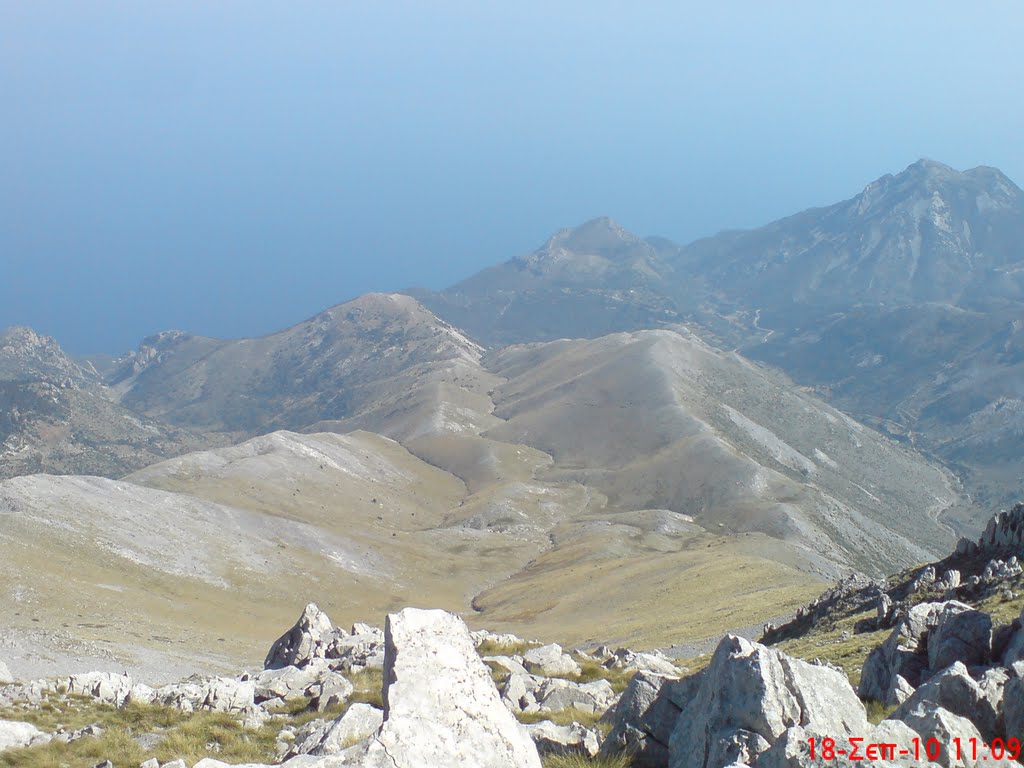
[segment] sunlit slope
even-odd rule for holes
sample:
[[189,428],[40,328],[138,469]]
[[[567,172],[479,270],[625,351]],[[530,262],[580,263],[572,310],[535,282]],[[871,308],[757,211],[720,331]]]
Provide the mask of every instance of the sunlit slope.
[[343,421],[345,431],[366,425],[351,420],[394,422],[390,431],[397,435],[427,428],[433,415],[428,406],[437,398],[436,388],[462,391],[469,406],[490,387],[477,362],[483,350],[452,326],[435,317],[412,298],[397,294],[369,294],[329,309],[300,324],[268,336],[215,343],[193,337],[171,339],[154,351],[141,348],[128,376],[117,383],[123,403],[151,416],[191,428],[230,430],[256,435],[280,429],[302,429],[323,421]]
[[712,349],[695,338],[664,330],[614,335],[591,341],[570,341],[506,348],[488,362],[492,370],[509,380],[495,392],[495,414],[506,421],[484,434],[494,439],[526,443],[551,455],[555,463],[540,474],[545,480],[579,482],[604,494],[615,509],[664,508],[691,515],[709,531],[762,532],[803,546],[808,560],[884,572],[949,545],[952,536],[936,517],[958,499],[948,475],[918,456],[803,393],[783,379],[735,355]]

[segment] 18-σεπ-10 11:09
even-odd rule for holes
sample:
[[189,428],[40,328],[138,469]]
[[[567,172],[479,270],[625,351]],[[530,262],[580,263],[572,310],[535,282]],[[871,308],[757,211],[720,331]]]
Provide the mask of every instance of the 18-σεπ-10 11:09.
[[851,761],[895,760],[899,758],[911,758],[916,761],[924,759],[933,762],[939,761],[944,751],[955,760],[988,761],[1017,760],[1021,753],[1021,741],[1016,738],[994,738],[990,744],[976,738],[953,738],[946,747],[936,737],[923,740],[914,737],[909,744],[902,747],[894,743],[874,743],[860,737],[848,737],[839,741],[828,737],[820,739],[809,737],[810,759],[835,760],[838,756]]

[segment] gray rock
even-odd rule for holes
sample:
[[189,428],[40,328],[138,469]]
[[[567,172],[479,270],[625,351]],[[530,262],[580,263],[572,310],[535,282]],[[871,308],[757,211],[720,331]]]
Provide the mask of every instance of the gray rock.
[[1013,632],[1008,642],[1002,658],[1003,666],[1008,668],[1019,661],[1024,661],[1024,611],[1023,609],[1020,616],[1014,624],[1016,628]]
[[935,567],[929,565],[919,572],[910,585],[910,591],[913,593],[930,586],[935,583],[936,577]]
[[10,672],[7,666],[0,660],[0,684],[7,684],[15,682]]
[[998,684],[998,676],[988,676],[986,690],[972,679],[966,667],[959,661],[921,685],[914,694],[896,709],[890,717],[895,720],[901,720],[915,710],[934,709],[941,708],[971,721],[988,743],[1001,733],[1003,687]]
[[329,723],[320,719],[300,728],[295,737],[294,746],[287,752],[287,757],[303,754],[317,755],[337,755],[358,742],[371,736],[379,730],[383,722],[383,711],[365,703],[355,703],[343,714]]
[[327,615],[318,608],[315,603],[308,603],[296,624],[273,644],[263,664],[266,669],[273,669],[290,666],[303,667],[315,658],[324,658],[328,647],[337,634]]
[[502,686],[501,691],[502,700],[512,712],[535,711],[538,707],[535,693],[540,687],[535,685],[531,675],[510,675]]
[[200,708],[220,712],[242,712],[253,707],[254,701],[254,683],[250,681],[241,681],[228,678],[213,678],[205,685],[205,695]]
[[706,766],[750,765],[771,746],[767,740],[757,733],[740,728],[729,731],[724,737],[711,741],[711,750],[707,757]]
[[1024,744],[1024,662],[1017,662],[1009,669],[1010,673],[1005,683],[1003,701],[1004,727],[1007,738],[1017,738]]
[[884,643],[870,653],[863,666],[858,693],[862,699],[880,701],[888,705],[897,704],[898,700],[893,698],[895,678],[900,675],[912,688],[916,688],[929,675],[928,654],[928,633],[937,626],[942,616],[972,610],[970,606],[954,601],[936,603],[923,603],[913,606],[898,623]]
[[616,701],[616,694],[608,681],[603,679],[584,684],[557,678],[552,678],[544,680],[536,696],[540,710],[555,712],[571,708],[590,713],[605,713]]
[[950,590],[954,590],[961,585],[961,574],[959,570],[951,569],[946,571],[936,585],[937,589]]
[[935,738],[941,746],[940,753],[936,762],[944,768],[953,768],[957,766],[973,768],[974,762],[965,760],[968,756],[966,750],[962,750],[959,761],[954,751],[954,739],[960,739],[961,745],[971,744],[971,738],[980,746],[983,742],[983,738],[971,721],[942,708],[923,705],[903,714],[899,719],[903,721],[919,735],[923,745],[928,739]]
[[523,666],[532,674],[548,676],[577,675],[582,671],[578,664],[555,643],[528,650],[523,656]]
[[68,679],[67,688],[69,694],[93,697],[104,703],[119,707],[124,705],[125,701],[131,694],[134,684],[130,676],[101,672],[92,672],[72,676]]
[[887,626],[892,614],[893,606],[893,601],[884,591],[878,597],[876,604],[876,617],[879,626]]
[[526,725],[526,730],[536,746],[539,754],[558,754],[577,753],[592,758],[598,754],[600,747],[600,740],[597,733],[574,722],[569,725],[557,725],[549,721],[543,721]]
[[155,758],[150,758],[139,765],[139,768],[161,768],[159,761]]
[[901,704],[907,700],[914,694],[915,690],[901,675],[897,674],[892,680],[883,700],[888,703],[889,707]]
[[602,754],[610,755],[625,752],[632,756],[634,768],[653,768],[667,765],[669,756],[669,742],[682,708],[695,694],[699,686],[699,674],[680,680],[638,671],[632,679],[613,709],[606,717],[612,723],[612,727],[602,746]]
[[511,657],[505,656],[484,656],[483,661],[493,666],[499,667],[511,675],[530,675],[529,671],[525,668],[521,662]]
[[384,664],[384,635],[381,630],[360,624],[355,624],[351,635],[337,635],[327,647],[326,656],[332,669],[345,672],[354,672],[369,668],[381,668]]
[[669,768],[719,768],[710,762],[711,755],[723,760],[739,744],[749,753],[745,759],[756,759],[758,750],[773,742],[791,726],[801,725],[808,729],[838,737],[852,733],[864,733],[868,728],[865,711],[845,676],[833,670],[793,659],[777,651],[729,634],[720,642],[708,667],[700,676],[700,685],[692,699],[683,706],[669,744]]
[[487,669],[477,654],[469,631],[461,620],[445,611],[408,609],[389,616],[386,627],[385,700],[385,721],[379,733],[371,739],[365,751],[366,756],[389,768],[418,768],[428,765],[472,768],[540,768],[540,760],[533,742],[501,701]]
[[968,666],[976,666],[986,664],[990,659],[992,647],[992,620],[989,614],[975,610],[961,610],[958,603],[951,603],[940,613],[936,627],[930,631],[927,643],[929,668],[933,673],[944,669],[958,660]]
[[33,725],[24,722],[0,720],[0,752],[10,749],[33,746],[49,742],[51,737]]
[[[884,721],[866,734],[856,734],[864,739],[856,748],[859,759],[850,760],[848,756],[838,755],[832,760],[821,758],[822,738],[832,736],[809,731],[797,726],[787,729],[771,747],[761,754],[754,764],[755,768],[837,768],[905,766],[925,768],[938,768],[934,764],[921,760],[915,760],[913,755],[899,755],[899,750],[912,744],[913,739],[919,738],[918,734],[900,721]],[[853,748],[848,741],[841,737],[836,739],[836,747],[849,753]],[[869,752],[869,745],[896,744],[891,754],[876,746]],[[810,740],[815,737],[815,758],[811,758]]]
[[253,678],[254,688],[254,701],[261,702],[277,698],[285,700],[292,700],[306,697],[306,690],[319,681],[324,673],[330,672],[325,661],[321,666],[311,662],[301,669],[291,665],[270,669],[265,669]]

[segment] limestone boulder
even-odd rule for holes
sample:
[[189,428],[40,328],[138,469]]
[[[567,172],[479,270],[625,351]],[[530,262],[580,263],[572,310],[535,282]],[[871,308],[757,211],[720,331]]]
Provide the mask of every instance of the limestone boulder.
[[314,603],[309,603],[294,626],[273,644],[263,664],[266,669],[275,669],[290,666],[303,667],[312,660],[325,657],[328,648],[334,639],[341,633],[336,631],[327,615]]
[[575,660],[567,654],[563,650],[558,644],[551,644],[531,649],[523,654],[523,665],[531,674],[549,676],[577,675],[581,673],[581,669]]
[[288,753],[287,757],[303,754],[318,756],[339,754],[356,743],[371,736],[379,730],[383,722],[383,711],[366,703],[355,703],[340,716],[332,721],[316,720],[301,729],[296,735],[294,745]]
[[455,768],[540,768],[539,754],[530,737],[508,709],[503,705],[487,669],[477,654],[468,629],[460,619],[443,611],[408,608],[389,616],[386,627],[385,696],[385,721],[380,731],[367,745],[365,756],[389,768],[419,768],[427,764]]
[[[923,745],[930,739],[936,739],[941,748],[936,762],[944,768],[973,768],[978,761],[971,759],[967,749],[961,749],[958,756],[954,748],[955,740],[959,739],[961,745],[985,743],[980,733],[970,720],[950,712],[944,708],[922,705],[901,714],[899,718],[918,734]],[[991,761],[986,761],[984,765],[989,765]]]
[[[836,739],[835,748],[847,753],[827,760],[821,756],[822,739],[831,736],[810,731],[798,726],[787,729],[753,764],[754,768],[865,768],[869,766],[876,768],[939,768],[936,764],[923,760],[915,760],[913,755],[900,755],[899,750],[912,744],[914,739],[920,738],[917,733],[900,721],[883,721],[880,725],[869,731],[856,736],[863,739],[854,747],[847,739]],[[896,745],[891,752],[879,752],[876,746],[869,754],[867,745]],[[815,745],[813,757],[811,745],[812,737]],[[850,759],[851,751],[856,757]]]
[[669,742],[669,768],[715,768],[738,759],[748,763],[755,760],[789,728],[797,726],[836,737],[864,733],[869,729],[864,708],[842,672],[791,658],[775,650],[729,634],[719,644],[707,669],[702,673],[697,691],[682,708]]
[[616,694],[608,681],[601,679],[583,684],[559,678],[544,679],[539,690],[535,695],[538,702],[540,711],[558,712],[572,708],[585,712],[603,714],[613,705],[616,699]]
[[385,653],[384,642],[384,634],[382,630],[358,623],[353,626],[351,635],[339,634],[329,644],[325,652],[331,669],[347,673],[360,671],[367,668],[383,668]]
[[15,682],[12,675],[10,671],[4,662],[0,661],[0,684],[7,684]]
[[658,768],[668,765],[670,739],[683,705],[694,696],[699,685],[699,675],[680,680],[650,673],[638,672],[633,677],[613,709],[605,716],[612,726],[602,746],[602,754],[610,755],[625,752],[632,756],[634,768]]
[[129,700],[141,703],[150,703],[153,698],[153,690],[147,686],[135,683],[130,676],[101,672],[91,672],[68,677],[66,683],[68,694],[88,696],[120,708]]
[[[944,619],[950,621],[956,614],[973,610],[968,606],[955,600],[936,603],[921,603],[912,607],[896,625],[887,639],[870,653],[863,666],[858,693],[862,699],[880,701],[888,705],[898,704],[895,694],[899,688],[915,688],[929,676],[930,669],[928,651],[929,634]],[[903,678],[904,685],[897,685],[897,676]]]
[[891,715],[892,719],[901,720],[912,711],[941,708],[953,714],[970,720],[988,743],[1002,732],[1002,704],[1005,673],[994,671],[985,677],[985,688],[972,678],[967,668],[961,662],[956,662],[924,683]]
[[929,669],[934,673],[944,669],[955,662],[961,662],[967,666],[974,666],[986,664],[990,661],[992,646],[992,620],[989,614],[976,610],[961,610],[956,602],[943,609],[934,628],[930,630],[927,645]]
[[1004,727],[1007,738],[1016,738],[1024,744],[1024,662],[1017,662],[1010,667],[1005,684],[1003,702]]
[[10,749],[22,748],[47,743],[51,737],[30,723],[15,721],[0,720],[0,752]]
[[541,754],[564,754],[577,753],[593,759],[598,753],[600,748],[600,740],[597,733],[575,722],[568,725],[557,725],[548,720],[526,725],[527,732]]

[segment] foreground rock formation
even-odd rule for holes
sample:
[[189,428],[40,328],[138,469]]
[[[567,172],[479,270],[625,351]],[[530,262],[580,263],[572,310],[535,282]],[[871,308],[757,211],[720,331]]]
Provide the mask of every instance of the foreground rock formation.
[[[775,648],[734,635],[725,635],[704,667],[692,675],[662,654],[600,648],[589,653],[483,632],[471,633],[461,619],[443,611],[408,608],[388,616],[384,630],[361,624],[342,630],[311,602],[293,627],[273,644],[261,672],[230,678],[195,678],[154,689],[125,676],[94,672],[61,679],[0,686],[0,710],[7,711],[20,702],[42,706],[59,697],[85,697],[118,707],[158,704],[188,713],[213,712],[256,734],[277,739],[277,758],[249,766],[283,765],[292,768],[540,768],[550,753],[576,753],[581,759],[626,756],[633,768],[813,768],[855,765],[1017,768],[1024,736],[1024,612],[1013,589],[1024,589],[1024,575],[1013,573],[1015,532],[1024,515],[1020,508],[998,520],[975,547],[960,546],[954,560],[908,570],[892,583],[848,578],[799,613],[791,627],[833,622],[852,604],[857,606],[855,633],[871,633],[871,646],[864,646],[857,690],[841,668],[819,660],[808,662]],[[0,751],[48,749],[103,735],[98,725],[50,733],[24,722],[0,719]],[[227,768],[214,743],[209,753],[192,758],[194,768]],[[1003,569],[984,562],[994,545],[1005,558]],[[379,696],[367,701],[366,675],[378,681]],[[962,602],[974,589],[988,596],[985,603]],[[810,647],[825,648],[838,641],[818,639]],[[306,715],[293,725],[287,712]],[[1007,623],[1007,604],[1018,614]],[[142,768],[168,768],[150,760]],[[560,712],[558,722],[540,719]]]

